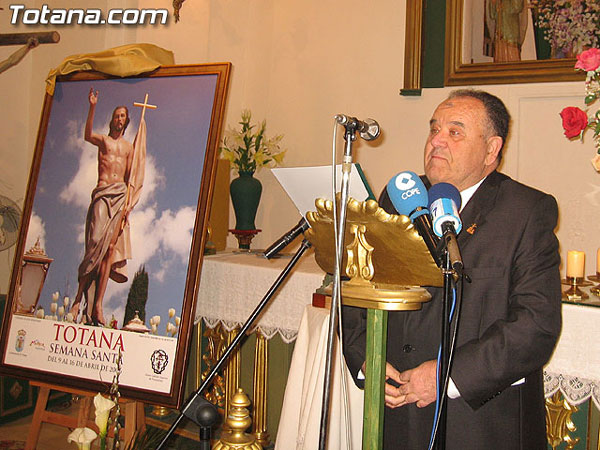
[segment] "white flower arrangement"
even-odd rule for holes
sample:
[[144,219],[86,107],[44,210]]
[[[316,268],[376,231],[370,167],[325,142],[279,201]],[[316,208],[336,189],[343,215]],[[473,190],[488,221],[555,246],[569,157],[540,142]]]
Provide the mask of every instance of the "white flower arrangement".
[[600,3],[595,0],[529,0],[535,13],[536,23],[544,32],[544,37],[554,49],[560,49],[566,53],[576,54],[590,47],[597,46],[600,41]]
[[266,128],[266,119],[259,124],[258,129],[254,132],[255,125],[251,125],[251,114],[250,110],[243,110],[241,114],[240,130],[230,127],[225,131],[221,151],[221,156],[231,162],[233,168],[239,172],[254,172],[262,167],[269,166],[276,166],[282,163],[286,150],[280,148],[280,143],[284,135],[278,135],[271,138],[266,138],[265,134]]

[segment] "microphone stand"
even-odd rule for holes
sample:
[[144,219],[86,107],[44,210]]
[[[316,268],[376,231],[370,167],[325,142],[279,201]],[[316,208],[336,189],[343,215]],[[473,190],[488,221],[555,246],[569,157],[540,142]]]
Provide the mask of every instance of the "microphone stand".
[[319,444],[319,450],[325,450],[327,440],[331,383],[333,350],[335,333],[337,324],[337,316],[341,287],[341,266],[343,257],[341,253],[343,248],[349,187],[349,178],[351,170],[352,160],[352,143],[356,139],[355,132],[356,134],[358,124],[354,121],[349,121],[345,126],[346,131],[344,137],[346,143],[342,163],[341,198],[339,209],[339,215],[337,227],[334,277],[333,282],[332,298],[331,302],[326,353],[325,370],[320,427]]
[[[449,318],[451,295],[452,277],[454,272],[451,266],[449,255],[447,251],[444,259],[443,276],[444,280],[443,287],[443,292],[442,311],[440,364],[438,370],[437,394],[439,399],[439,406],[440,410],[436,436],[435,437],[434,448],[437,450],[444,450],[446,442],[447,403],[446,398],[447,393],[446,374],[449,370],[450,342],[450,327]],[[443,238],[440,242],[446,242]]]
[[[444,280],[443,287],[443,291],[440,354],[440,361],[438,370],[437,393],[439,400],[439,416],[433,448],[437,450],[445,450],[446,442],[447,400],[447,392],[450,367],[451,341],[451,330],[450,321],[452,294],[452,277],[460,278],[464,275],[462,271],[462,261],[455,236],[445,235],[440,240],[438,244],[438,252],[439,258],[443,263],[442,271]],[[455,323],[458,324],[458,316]]]
[[267,305],[272,297],[289,274],[300,258],[311,245],[305,238],[300,247],[272,285],[258,305],[240,329],[239,332],[216,363],[202,384],[190,398],[186,403],[181,411],[181,413],[173,423],[155,450],[160,450],[185,416],[201,426],[200,434],[202,441],[208,441],[205,430],[206,426],[199,422],[201,418],[208,414],[199,408],[213,407],[216,412],[216,407],[204,399],[201,395],[208,387],[212,383],[213,379],[227,361],[232,352],[237,348],[240,343],[246,336],[246,332],[250,328]]

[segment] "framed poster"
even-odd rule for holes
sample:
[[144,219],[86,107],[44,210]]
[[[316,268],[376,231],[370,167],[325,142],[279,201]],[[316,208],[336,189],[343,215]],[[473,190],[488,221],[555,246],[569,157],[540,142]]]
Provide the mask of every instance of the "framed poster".
[[106,392],[120,366],[119,389],[123,397],[177,408],[182,402],[184,375],[190,344],[194,310],[198,287],[230,69],[230,63],[180,66],[163,66],[150,74],[122,79],[91,72],[81,72],[58,79],[54,96],[45,96],[9,291],[8,305],[2,326],[2,349],[0,373],[97,392]]

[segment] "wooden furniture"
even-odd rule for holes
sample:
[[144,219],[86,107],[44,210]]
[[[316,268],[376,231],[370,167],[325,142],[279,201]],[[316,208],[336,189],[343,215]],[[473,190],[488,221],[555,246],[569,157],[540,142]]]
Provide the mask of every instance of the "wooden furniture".
[[[32,381],[30,385],[39,387],[39,392],[31,424],[27,438],[25,448],[27,450],[35,450],[36,448],[42,424],[49,423],[72,429],[80,427],[87,427],[93,429],[98,433],[98,429],[94,421],[90,419],[90,412],[92,408],[94,394],[87,391],[80,390],[62,386],[59,387],[35,381]],[[143,431],[145,427],[145,417],[143,403],[140,402],[123,399],[119,401],[125,405],[125,425],[122,436],[127,443],[133,438],[136,432]],[[70,416],[45,410],[51,390],[56,390],[73,394],[81,397],[81,401],[77,417]],[[112,435],[109,428],[109,436]]]

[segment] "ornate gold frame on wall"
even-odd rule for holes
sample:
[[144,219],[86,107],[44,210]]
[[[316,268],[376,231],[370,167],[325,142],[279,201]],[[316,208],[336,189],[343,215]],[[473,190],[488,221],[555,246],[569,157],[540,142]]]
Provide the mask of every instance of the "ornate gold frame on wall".
[[419,0],[407,0],[406,12],[405,35],[404,79],[404,91],[420,90],[422,77],[422,37],[423,9],[423,2]]
[[[462,29],[464,0],[448,0],[446,14],[445,63],[444,86],[526,83],[575,81],[584,80],[585,74],[574,70],[575,59],[559,59],[523,61],[511,63],[485,63],[463,64],[462,59]],[[422,40],[423,2],[416,0],[407,0],[406,19],[404,89],[421,89],[422,61]]]

